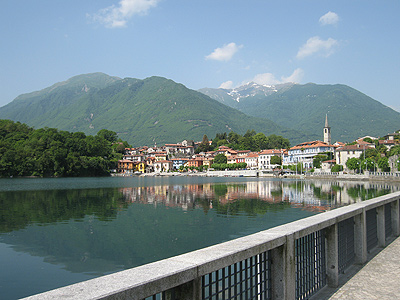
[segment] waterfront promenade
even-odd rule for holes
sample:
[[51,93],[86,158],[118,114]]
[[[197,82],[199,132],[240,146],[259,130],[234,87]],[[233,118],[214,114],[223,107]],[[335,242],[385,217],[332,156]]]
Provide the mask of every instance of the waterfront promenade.
[[393,242],[383,249],[371,260],[363,266],[354,266],[342,277],[338,288],[331,288],[327,287],[311,299],[326,300],[340,300],[344,299],[361,300],[375,300],[373,299],[387,300],[398,299],[400,295],[400,238],[396,238]]
[[398,299],[400,295],[400,238],[398,238],[385,248],[373,259],[369,262],[355,275],[346,283],[331,297],[329,299],[333,300],[344,299],[351,299],[355,300],[362,299]]

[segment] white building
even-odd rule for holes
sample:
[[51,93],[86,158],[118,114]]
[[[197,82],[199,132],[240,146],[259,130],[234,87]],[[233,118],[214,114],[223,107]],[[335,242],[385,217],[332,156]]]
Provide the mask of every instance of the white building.
[[359,158],[364,154],[365,150],[369,149],[374,147],[372,147],[367,145],[356,144],[354,145],[349,145],[337,148],[335,152],[336,165],[337,164],[342,165],[346,170],[346,163],[348,159],[353,158]]
[[282,155],[281,150],[271,149],[267,149],[269,150],[264,150],[259,153],[258,160],[258,169],[263,170],[268,169],[272,169],[277,167],[276,163],[272,165],[271,163],[271,159],[274,155],[275,156],[281,157]]
[[320,141],[310,141],[312,142],[307,142],[299,144],[293,147],[288,150],[288,155],[283,157],[283,165],[290,165],[299,163],[303,163],[302,164],[304,168],[313,168],[313,160],[316,155],[327,152],[331,152],[333,156],[333,154],[335,147],[327,143]]
[[245,160],[246,165],[247,163],[247,168],[250,169],[254,169],[258,168],[258,160],[259,154],[257,153],[251,152],[244,158]]

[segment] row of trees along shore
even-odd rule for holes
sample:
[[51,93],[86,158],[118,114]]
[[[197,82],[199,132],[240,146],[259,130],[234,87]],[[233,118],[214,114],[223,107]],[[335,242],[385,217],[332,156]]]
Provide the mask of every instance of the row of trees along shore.
[[389,163],[389,157],[396,155],[400,156],[400,145],[396,145],[392,147],[388,150],[384,145],[379,145],[379,141],[376,141],[376,148],[372,148],[366,149],[363,155],[359,158],[351,158],[347,160],[346,165],[347,168],[356,172],[365,171],[363,170],[373,171],[377,171],[378,167],[382,172],[396,171],[400,171],[400,164],[397,160],[397,170],[390,170]]
[[81,132],[73,132],[61,131],[52,128],[34,129],[24,124],[7,120],[0,120],[0,177],[25,176],[51,177],[94,176],[105,176],[109,174],[111,169],[116,167],[118,160],[122,158],[125,147],[129,146],[127,142],[119,140],[116,133],[105,129],[101,130],[94,136],[87,136]]
[[[55,177],[98,176],[108,176],[111,170],[116,168],[118,160],[122,159],[125,147],[131,147],[128,143],[118,138],[115,132],[104,129],[100,130],[95,136],[86,135],[81,132],[74,132],[62,131],[52,128],[34,129],[25,124],[8,120],[0,120],[0,177],[22,176]],[[262,133],[257,133],[253,130],[248,130],[243,136],[232,131],[228,133],[217,133],[215,138],[210,145],[208,138],[204,135],[203,140],[197,149],[197,153],[218,149],[219,146],[224,145],[236,150],[245,150],[258,151],[263,149],[282,148],[288,148],[290,144],[288,139],[273,134],[268,136]],[[220,162],[217,157],[214,169],[239,169],[246,168],[245,164],[226,164],[226,160]]]

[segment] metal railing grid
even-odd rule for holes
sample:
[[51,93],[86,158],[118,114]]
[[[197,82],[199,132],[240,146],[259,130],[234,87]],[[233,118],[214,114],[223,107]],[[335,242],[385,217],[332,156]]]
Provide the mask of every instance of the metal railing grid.
[[366,220],[367,240],[367,251],[369,251],[373,249],[378,244],[377,223],[377,212],[375,208],[374,208],[367,211],[366,212]]
[[391,208],[391,203],[386,203],[384,207],[385,215],[385,239],[386,239],[392,235],[392,225]]
[[320,230],[295,240],[295,247],[296,269],[296,299],[307,299],[312,296],[316,292],[326,285],[326,274],[325,230]]
[[342,221],[338,223],[338,269],[340,273],[343,273],[345,269],[352,265],[355,259],[354,240],[355,240],[354,233],[354,217]]
[[201,299],[207,300],[232,299],[305,299],[318,296],[318,292],[327,285],[337,287],[341,274],[356,261],[362,264],[368,260],[368,252],[373,252],[374,248],[387,246],[388,238],[399,236],[400,228],[400,193],[380,197],[301,220],[225,243],[179,256],[88,281],[30,297],[29,300],[69,298],[76,299],[85,294],[86,299],[122,299],[131,297],[135,299],[154,300]]
[[202,278],[202,299],[244,299],[271,299],[271,267],[270,252],[267,251],[216,271],[205,275]]

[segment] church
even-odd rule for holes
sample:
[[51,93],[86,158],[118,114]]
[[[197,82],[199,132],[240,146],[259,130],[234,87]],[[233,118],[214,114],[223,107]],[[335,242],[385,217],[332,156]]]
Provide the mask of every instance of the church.
[[321,153],[328,152],[334,153],[335,148],[331,143],[331,129],[328,123],[328,119],[327,114],[325,120],[325,125],[323,129],[323,141],[319,140],[301,143],[295,146],[288,149],[287,154],[283,158],[283,165],[290,165],[294,164],[301,163],[303,168],[308,169],[313,168],[313,160],[315,156]]

